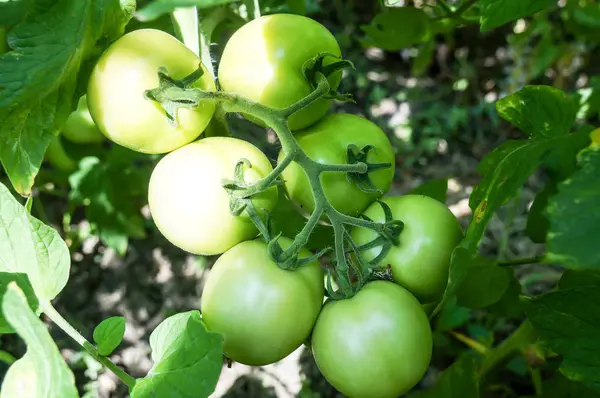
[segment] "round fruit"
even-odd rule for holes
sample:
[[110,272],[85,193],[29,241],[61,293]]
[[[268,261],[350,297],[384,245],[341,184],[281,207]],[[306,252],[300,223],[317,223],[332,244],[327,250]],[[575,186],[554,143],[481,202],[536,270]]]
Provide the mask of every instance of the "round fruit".
[[[394,152],[386,135],[377,125],[366,119],[350,114],[330,114],[316,124],[296,134],[297,142],[307,155],[315,161],[324,164],[348,164],[347,150],[349,145],[354,144],[359,150],[369,145],[375,147],[367,154],[367,162],[372,163],[391,163],[391,167],[370,172],[369,177],[375,187],[381,191],[368,193],[363,191],[354,183],[348,181],[346,173],[336,172],[326,172],[321,175],[321,179],[325,194],[332,206],[340,212],[353,216],[357,216],[363,211],[375,200],[382,196],[390,188],[394,174]],[[285,181],[285,187],[290,198],[310,214],[314,209],[314,200],[309,180],[301,166],[294,162],[285,169],[282,175]],[[280,162],[285,155],[282,151],[279,156]]]
[[[204,286],[201,301],[202,318],[208,330],[221,333],[224,339],[224,354],[229,358],[240,363],[253,366],[260,366],[279,361],[294,351],[308,338],[321,308],[324,292],[322,267],[315,261],[304,265],[293,271],[280,269],[269,257],[266,244],[261,241],[255,240],[240,243],[223,254],[217,261],[211,270]],[[286,238],[281,238],[280,242],[285,249],[292,241]],[[303,249],[300,253],[300,258],[310,256],[310,252]]]
[[335,388],[348,397],[373,398],[395,398],[405,393],[417,384],[427,370],[432,354],[432,342],[431,329],[426,315],[417,299],[409,292],[400,286],[388,281],[375,281],[366,284],[353,298],[336,301],[328,301],[323,308],[312,333],[312,351],[318,367],[323,375]]
[[[102,55],[93,69],[89,82],[87,97],[90,113],[99,130],[107,137],[118,144],[136,151],[146,153],[162,153],[169,152],[194,140],[204,131],[214,113],[215,105],[209,101],[204,101],[194,109],[180,108],[177,113],[177,127],[170,123],[161,105],[156,102],[145,98],[145,91],[159,86],[158,71],[159,67],[165,67],[170,78],[179,79],[187,76],[196,70],[200,64],[199,58],[174,37],[160,30],[148,29],[141,29],[126,34],[113,43]],[[215,90],[215,83],[203,65],[204,75],[194,83],[194,87],[206,90]]]
[[[396,282],[410,291],[423,303],[428,303],[436,301],[442,297],[447,283],[450,260],[453,249],[457,246],[463,235],[462,229],[458,221],[451,211],[442,203],[432,198],[420,195],[408,195],[395,197],[386,197],[382,200],[390,207],[394,220],[400,220],[405,224],[399,238],[400,245],[392,248],[379,264],[381,267],[391,266],[392,276]],[[377,237],[376,233],[370,230],[355,227],[351,236],[358,245],[364,244]],[[382,208],[378,203],[374,203],[363,213],[375,222],[385,222]],[[381,246],[363,252],[365,260],[370,260],[376,257],[381,251]]]
[[[323,52],[331,53],[337,56],[341,55],[339,45],[330,31],[316,21],[302,16],[289,14],[276,14],[261,17],[253,20],[235,32],[226,45],[219,66],[219,81],[224,91],[236,93],[270,107],[281,109],[286,108],[305,97],[313,91],[309,83],[303,75],[302,68],[305,62]],[[292,115],[288,121],[290,129],[294,131],[309,126],[324,117],[332,101],[321,99]],[[327,77],[333,90],[338,88],[341,78],[341,70]],[[337,61],[334,57],[326,57],[324,66]],[[264,126],[262,122],[249,118],[255,122]]]
[[62,130],[62,135],[68,140],[74,143],[83,144],[90,144],[103,142],[105,138],[103,134],[97,128],[89,112],[86,96],[85,94],[79,100],[77,109],[70,114]]
[[[257,230],[245,211],[239,217],[230,214],[229,197],[222,185],[222,179],[233,179],[236,164],[243,158],[251,162],[252,167],[244,170],[245,182],[252,183],[268,175],[273,169],[267,157],[257,148],[244,140],[225,137],[211,137],[191,143],[168,154],[160,160],[152,173],[149,184],[149,205],[152,216],[159,230],[170,242],[186,251],[197,254],[210,255],[220,254],[242,241],[254,238],[257,234]],[[277,201],[277,187],[272,187],[253,198],[253,203],[258,211],[266,210],[271,212]]]

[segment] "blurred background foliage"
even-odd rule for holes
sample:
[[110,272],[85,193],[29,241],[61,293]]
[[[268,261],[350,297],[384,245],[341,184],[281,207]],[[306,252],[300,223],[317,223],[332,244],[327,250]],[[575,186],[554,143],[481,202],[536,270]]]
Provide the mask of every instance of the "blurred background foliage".
[[[476,3],[472,1],[398,0],[389,2],[358,0],[265,0],[261,2],[261,13],[300,12],[322,23],[334,33],[345,57],[354,63],[355,69],[346,71],[340,90],[353,95],[355,103],[336,104],[333,110],[359,114],[377,122],[388,134],[397,153],[396,178],[393,193],[402,194],[431,179],[449,178],[447,203],[466,226],[469,218],[468,197],[479,177],[475,168],[481,158],[500,143],[520,135],[498,117],[494,101],[529,84],[546,84],[566,91],[580,100],[579,125],[598,125],[600,105],[600,6],[596,0],[563,0],[552,2],[552,8],[481,33]],[[149,369],[148,333],[167,315],[198,307],[203,278],[214,259],[188,255],[170,245],[155,229],[146,207],[147,180],[158,157],[138,154],[110,144],[80,145],[61,138],[55,143],[72,161],[63,163],[49,156],[36,181],[33,214],[62,232],[71,249],[73,262],[71,280],[55,305],[78,330],[90,332],[106,316],[123,315],[128,320],[124,344],[114,359],[136,377]],[[518,303],[501,302],[488,312],[463,308],[455,300],[435,319],[435,359],[421,386],[433,385],[439,373],[459,357],[477,355],[495,345],[516,328],[521,313]],[[340,397],[318,373],[307,349],[281,363],[262,369],[235,367],[224,371],[216,396],[235,397]],[[502,259],[533,256],[543,252],[543,246],[532,241],[525,233],[528,209],[548,178],[542,170],[530,179],[517,200],[511,201],[492,220],[484,241],[485,255]],[[125,397],[125,388],[63,335],[52,330],[59,346],[73,368],[84,397]],[[248,19],[253,2],[247,0],[199,10],[212,36],[211,52],[217,69],[219,55],[230,34]],[[538,358],[533,352],[530,358],[518,357],[494,378],[488,397],[533,397],[538,374],[530,368]],[[510,286],[531,294],[551,290],[561,273],[551,267],[519,266]],[[248,138],[275,160],[278,148],[272,145],[273,135],[235,116],[228,117],[233,135]],[[4,372],[12,356],[21,356],[25,347],[15,335],[0,337],[0,372]],[[127,30],[153,26],[175,33],[168,15],[144,23],[133,18]],[[0,172],[0,180],[9,187],[8,179]]]

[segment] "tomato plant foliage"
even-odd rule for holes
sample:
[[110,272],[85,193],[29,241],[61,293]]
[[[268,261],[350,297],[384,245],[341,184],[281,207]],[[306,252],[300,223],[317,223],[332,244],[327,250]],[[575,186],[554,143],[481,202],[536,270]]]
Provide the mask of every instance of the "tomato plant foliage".
[[[545,85],[526,85],[499,96],[494,111],[515,134],[481,158],[477,171],[480,176],[467,201],[473,217],[462,227],[445,204],[450,185],[447,178],[428,181],[402,196],[394,196],[393,179],[402,165],[393,140],[371,120],[344,113],[329,114],[333,101],[350,99],[337,91],[346,66],[337,37],[327,27],[304,15],[314,2],[284,1],[213,1],[158,0],[137,4],[132,0],[0,1],[0,160],[5,178],[0,185],[0,334],[16,333],[26,344],[27,352],[13,363],[3,378],[0,397],[77,397],[76,379],[40,317],[42,313],[127,386],[132,397],[207,397],[216,389],[224,359],[260,366],[281,360],[304,343],[309,344],[320,372],[337,390],[352,397],[477,398],[491,391],[495,374],[507,364],[531,374],[537,397],[600,396],[600,228],[600,147],[597,130],[584,122],[597,119],[600,108],[597,77],[584,89],[572,93]],[[82,213],[93,235],[124,257],[131,241],[159,232],[177,248],[199,255],[220,255],[209,275],[197,309],[166,317],[149,336],[153,366],[146,376],[135,379],[109,359],[124,339],[126,320],[122,317],[107,318],[92,331],[77,331],[51,304],[69,282],[71,253],[81,232],[70,223]],[[393,52],[418,45],[412,71],[423,71],[433,55],[436,36],[475,22],[483,32],[560,7],[585,38],[600,25],[600,7],[586,0],[561,6],[550,0],[440,0],[424,6],[381,5],[371,23],[361,25],[361,44]],[[483,255],[481,249],[492,218],[517,196],[528,179],[542,168],[548,177],[529,210],[526,235],[547,248],[544,256],[503,261]],[[472,349],[443,371],[428,390],[419,385],[440,342],[439,332],[454,336]],[[513,265],[532,263],[559,268],[563,274],[555,290],[527,297]],[[32,214],[42,191],[57,183],[69,192],[61,233],[40,212]],[[271,153],[230,134],[227,112],[241,115],[279,140]],[[478,328],[465,326],[474,309],[522,323],[499,345]],[[212,33],[233,28],[220,60],[211,58]],[[539,76],[559,54],[549,50],[528,74]],[[168,28],[156,29],[169,13]],[[549,34],[542,23],[535,32]],[[464,336],[461,327],[479,339]]]

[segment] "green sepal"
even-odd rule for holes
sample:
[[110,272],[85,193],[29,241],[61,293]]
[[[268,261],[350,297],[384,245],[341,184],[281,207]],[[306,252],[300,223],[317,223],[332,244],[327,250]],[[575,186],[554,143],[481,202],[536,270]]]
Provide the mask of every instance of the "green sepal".
[[144,96],[149,100],[158,102],[162,107],[168,119],[170,125],[174,127],[178,126],[177,117],[178,108],[185,108],[192,109],[198,106],[199,100],[194,101],[187,98],[183,99],[171,99],[167,93],[172,88],[183,90],[188,89],[199,79],[203,76],[204,72],[200,64],[198,68],[187,76],[179,80],[175,80],[169,76],[165,67],[159,67],[158,71],[159,87],[145,91]]
[[350,144],[347,148],[347,158],[348,164],[352,164],[363,163],[367,165],[367,170],[365,173],[353,172],[348,172],[347,177],[348,181],[358,186],[363,192],[370,193],[376,193],[383,194],[383,191],[375,187],[369,176],[369,172],[391,167],[391,163],[368,163],[367,158],[370,151],[376,151],[375,147],[371,145],[368,145],[360,149],[354,144]]
[[[314,91],[317,87],[320,79],[329,77],[330,75],[347,67],[355,69],[354,65],[351,61],[343,59],[335,54],[326,52],[322,52],[316,56],[306,61],[303,65],[302,72]],[[351,94],[342,94],[333,89],[323,96],[324,99],[332,100],[336,100],[344,102],[354,102],[353,98]],[[326,57],[332,57],[339,60],[327,65],[322,65]]]

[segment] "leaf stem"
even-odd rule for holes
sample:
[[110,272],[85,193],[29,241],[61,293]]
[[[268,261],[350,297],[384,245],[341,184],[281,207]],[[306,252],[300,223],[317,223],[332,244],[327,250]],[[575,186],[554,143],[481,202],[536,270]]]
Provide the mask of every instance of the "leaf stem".
[[93,345],[87,340],[66,320],[60,314],[52,305],[49,301],[41,306],[44,313],[60,328],[88,352],[91,356],[110,370],[124,383],[131,389],[135,386],[136,380],[122,369],[115,364],[108,358],[100,355],[94,345]]
[[534,257],[529,257],[510,260],[500,261],[496,264],[499,266],[505,266],[505,267],[521,265],[526,264],[534,264],[543,262],[545,260],[545,256],[532,256]]

